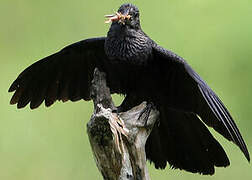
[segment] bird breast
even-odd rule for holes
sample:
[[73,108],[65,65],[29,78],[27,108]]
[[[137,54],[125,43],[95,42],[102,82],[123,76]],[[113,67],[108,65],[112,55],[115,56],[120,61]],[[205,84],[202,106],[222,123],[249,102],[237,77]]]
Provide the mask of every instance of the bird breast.
[[140,34],[139,32],[129,33],[111,33],[109,32],[105,42],[105,52],[108,57],[111,61],[111,62],[116,61],[123,61],[127,63],[138,64],[140,65],[146,63],[151,53],[152,49],[151,43],[146,35]]

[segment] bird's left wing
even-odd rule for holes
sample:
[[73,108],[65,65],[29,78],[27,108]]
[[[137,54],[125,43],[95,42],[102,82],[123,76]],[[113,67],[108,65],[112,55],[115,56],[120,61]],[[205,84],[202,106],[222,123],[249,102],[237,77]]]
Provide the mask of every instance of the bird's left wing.
[[237,127],[230,114],[226,108],[218,97],[212,90],[192,68],[183,59],[172,52],[165,49],[155,44],[153,47],[154,66],[158,66],[159,72],[158,72],[164,87],[165,93],[164,91],[165,97],[164,101],[172,108],[188,112],[192,112],[200,116],[204,123],[213,128],[222,135],[229,140],[234,142],[241,150],[244,154],[247,159],[250,159],[248,151],[245,143]]
[[44,100],[46,106],[50,106],[57,100],[68,101],[66,100],[76,101],[81,99],[88,100],[90,99],[89,89],[95,67],[102,68],[105,57],[104,48],[105,37],[101,38],[96,38],[84,40],[66,47],[60,51],[38,61],[27,68],[22,72],[12,84],[9,89],[9,92],[15,91],[15,92],[10,101],[11,104],[17,104],[17,108],[24,108],[29,102],[31,109],[37,108]]

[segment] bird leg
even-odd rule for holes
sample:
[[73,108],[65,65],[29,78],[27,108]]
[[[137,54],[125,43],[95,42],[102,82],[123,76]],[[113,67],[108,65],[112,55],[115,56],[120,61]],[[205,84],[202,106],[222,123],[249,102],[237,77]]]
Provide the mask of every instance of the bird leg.
[[[144,99],[132,93],[127,95],[126,96],[121,105],[117,107],[116,108],[113,112],[118,113],[124,112],[128,111],[134,107],[140,104],[144,101]],[[143,119],[144,118],[145,125],[147,125],[147,121],[150,115],[151,110],[156,109],[155,104],[151,102],[147,102],[147,104],[145,108],[141,111],[139,116],[138,119],[139,121],[144,115]]]
[[150,115],[151,110],[156,109],[155,105],[153,105],[155,104],[151,102],[147,102],[147,104],[145,108],[140,112],[138,119],[139,121],[141,119],[144,114],[144,116],[143,119],[144,117],[145,127],[147,124],[147,122]]
[[127,94],[120,106],[117,107],[117,111],[115,112],[119,113],[128,111],[134,107],[139,105],[145,100],[143,100],[136,95],[132,93],[128,93],[130,94]]

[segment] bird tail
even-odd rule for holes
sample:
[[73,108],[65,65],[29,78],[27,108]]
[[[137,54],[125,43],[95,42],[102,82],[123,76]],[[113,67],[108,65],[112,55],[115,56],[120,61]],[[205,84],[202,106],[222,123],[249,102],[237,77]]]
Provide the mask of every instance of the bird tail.
[[192,113],[179,112],[168,108],[160,108],[160,122],[155,125],[146,143],[146,155],[149,160],[154,163],[156,168],[165,169],[167,162],[168,162],[172,168],[181,169],[191,172],[196,173],[213,175],[215,170],[213,166],[221,167],[225,167],[230,164],[229,160],[223,148],[212,135],[207,128],[197,116],[196,114]]

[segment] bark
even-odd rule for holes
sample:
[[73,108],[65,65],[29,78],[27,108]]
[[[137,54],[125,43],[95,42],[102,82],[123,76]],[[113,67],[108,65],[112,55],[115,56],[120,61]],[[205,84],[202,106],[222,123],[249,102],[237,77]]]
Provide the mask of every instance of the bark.
[[126,112],[114,113],[115,107],[111,97],[110,91],[106,84],[106,77],[105,73],[101,72],[97,69],[95,69],[93,82],[92,80],[91,94],[94,104],[94,112],[90,120],[87,125],[87,130],[95,161],[98,168],[105,180],[148,180],[150,179],[146,165],[145,145],[146,141],[159,114],[158,111],[151,110],[147,123],[144,116],[139,118],[140,114],[146,106],[145,102],[137,106]]

